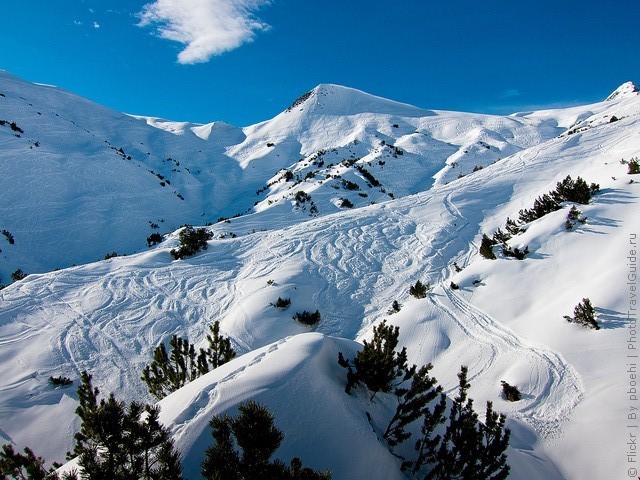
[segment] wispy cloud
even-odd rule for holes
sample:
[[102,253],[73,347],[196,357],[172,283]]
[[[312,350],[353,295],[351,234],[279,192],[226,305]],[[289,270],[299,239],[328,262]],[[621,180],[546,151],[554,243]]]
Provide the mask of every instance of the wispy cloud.
[[211,57],[233,50],[254,39],[257,32],[267,30],[269,26],[256,17],[255,13],[260,7],[270,4],[272,0],[156,0],[155,2],[145,5],[139,15],[141,27],[153,26],[160,37],[181,43],[186,46],[178,55],[178,63],[189,64],[207,62]]
[[99,23],[95,21],[93,23],[93,28],[95,29],[99,29],[101,27]]
[[521,95],[520,91],[516,89],[509,89],[504,91],[499,94],[499,98],[508,98],[517,97]]

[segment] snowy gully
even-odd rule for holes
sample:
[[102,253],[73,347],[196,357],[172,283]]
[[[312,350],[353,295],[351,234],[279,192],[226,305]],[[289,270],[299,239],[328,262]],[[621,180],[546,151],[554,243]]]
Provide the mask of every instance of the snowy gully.
[[638,397],[640,388],[638,384],[638,364],[637,327],[637,234],[630,234],[627,260],[628,272],[626,282],[629,294],[629,306],[627,314],[628,319],[627,326],[628,331],[627,342],[627,353],[626,372],[628,381],[627,399],[628,397],[626,456],[628,469],[627,473],[628,477],[639,478],[636,466],[638,459],[639,432],[638,428],[639,414]]

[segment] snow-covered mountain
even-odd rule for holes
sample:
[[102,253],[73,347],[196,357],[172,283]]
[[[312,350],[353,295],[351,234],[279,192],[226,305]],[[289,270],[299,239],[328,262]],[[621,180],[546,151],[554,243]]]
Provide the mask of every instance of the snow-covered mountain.
[[[31,274],[99,260],[109,253],[128,254],[147,249],[146,238],[153,233],[168,234],[184,224],[204,224],[240,214],[271,209],[271,214],[288,224],[291,214],[306,217],[338,212],[345,198],[356,207],[426,190],[436,181],[443,183],[562,133],[557,118],[506,117],[427,111],[335,85],[320,85],[272,120],[241,129],[222,122],[200,125],[126,115],[95,104],[54,87],[32,84],[0,71],[0,119],[8,122],[0,130],[3,198],[0,207],[1,228],[13,234],[15,244],[4,249],[0,258],[0,281],[9,282],[11,273],[18,269]],[[292,200],[300,189],[311,195],[313,203],[300,208]],[[364,166],[381,185],[371,189],[356,165]],[[337,177],[351,182],[361,191],[345,190]],[[285,168],[295,176],[284,182]],[[19,130],[10,129],[12,121]]]
[[[269,404],[286,439],[277,455],[286,460],[296,455],[315,468],[332,470],[335,478],[403,478],[398,461],[377,439],[364,411],[382,415],[392,407],[383,400],[374,405],[344,394],[345,371],[337,366],[337,351],[352,353],[384,317],[398,327],[412,363],[434,363],[434,374],[452,395],[460,365],[468,365],[476,406],[488,400],[508,416],[513,433],[509,455],[513,479],[599,479],[627,475],[622,460],[602,445],[624,445],[628,400],[620,392],[628,380],[623,355],[627,340],[629,250],[637,232],[638,184],[622,162],[640,154],[640,99],[633,84],[624,84],[604,102],[579,107],[499,116],[423,110],[336,85],[319,85],[271,120],[241,129],[222,122],[200,125],[119,114],[52,87],[34,85],[0,73],[0,159],[3,171],[0,227],[11,233],[16,243],[2,242],[2,280],[17,268],[36,273],[0,291],[0,437],[55,461],[62,459],[77,425],[73,389],[51,389],[49,375],[77,378],[82,370],[90,371],[101,390],[128,399],[150,399],[138,378],[154,347],[175,332],[202,345],[208,325],[217,319],[241,356],[162,400],[162,420],[172,428],[189,478],[198,478],[199,463],[210,440],[208,423],[213,413],[233,412],[238,403],[251,398]],[[588,221],[567,232],[564,225],[570,205],[534,221],[508,244],[531,250],[526,259],[483,259],[478,253],[482,233],[491,234],[568,175],[600,184],[601,191],[589,205],[579,206]],[[175,262],[168,251],[177,244],[176,228],[185,223],[201,225],[239,212],[244,215],[209,226],[214,236],[203,253]],[[591,331],[563,319],[584,296],[592,300],[603,329]],[[323,317],[313,332],[290,318],[297,311],[318,309]],[[524,395],[518,403],[501,398],[501,380],[517,385]],[[412,298],[407,291],[418,279],[435,287],[425,300]],[[168,234],[160,245],[147,249],[145,238],[154,231]],[[279,297],[292,299],[285,312],[270,305]],[[111,251],[132,255],[92,263]],[[402,305],[399,313],[388,314],[394,299]]]

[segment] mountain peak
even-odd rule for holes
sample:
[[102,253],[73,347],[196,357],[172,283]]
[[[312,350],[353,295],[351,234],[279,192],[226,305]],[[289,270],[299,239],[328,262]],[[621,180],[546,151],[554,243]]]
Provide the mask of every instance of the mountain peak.
[[636,96],[640,89],[632,81],[628,81],[620,86],[605,99],[605,101],[609,101],[613,100],[627,97]]
[[357,89],[335,84],[319,84],[313,89],[298,97],[286,111],[287,112],[308,110],[312,109],[318,113],[328,115],[353,115],[367,113],[399,115],[405,116],[430,115],[428,111],[411,105],[394,101],[367,93]]

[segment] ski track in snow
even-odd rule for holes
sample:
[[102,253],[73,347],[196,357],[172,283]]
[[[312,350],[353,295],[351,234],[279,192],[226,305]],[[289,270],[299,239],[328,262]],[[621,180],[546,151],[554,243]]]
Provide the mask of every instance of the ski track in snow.
[[[48,157],[58,173],[60,151],[75,150],[81,160],[93,148],[103,160],[112,162],[114,153],[101,143],[104,136],[134,155],[134,163],[119,163],[119,177],[97,185],[91,176],[70,176],[74,188],[95,197],[88,211],[112,214],[112,183],[122,183],[117,199],[138,207],[129,187],[143,180],[154,188],[154,200],[140,211],[151,212],[159,205],[168,213],[177,200],[150,175],[158,169],[169,175],[164,158],[175,152],[200,151],[192,161],[180,157],[187,173],[170,178],[188,198],[165,224],[166,228],[187,217],[197,221],[223,204],[244,211],[256,188],[284,167],[305,178],[292,184],[277,181],[260,199],[256,214],[233,219],[231,228],[222,223],[210,227],[218,235],[232,228],[239,238],[210,240],[207,251],[180,261],[171,260],[168,247],[177,243],[175,232],[160,246],[144,253],[28,277],[0,292],[0,394],[0,436],[17,443],[39,442],[53,454],[60,453],[37,437],[41,432],[32,427],[24,438],[24,425],[53,411],[68,423],[59,429],[59,443],[70,440],[73,400],[63,392],[51,392],[45,379],[50,375],[78,376],[88,369],[101,389],[128,400],[150,399],[138,377],[156,345],[176,333],[204,347],[208,326],[217,319],[244,360],[220,380],[199,391],[192,381],[194,398],[172,423],[176,438],[187,437],[211,412],[212,406],[229,405],[238,398],[236,379],[248,374],[248,367],[259,365],[294,335],[310,331],[356,340],[370,339],[372,328],[385,318],[397,326],[412,363],[434,363],[434,372],[449,394],[455,395],[457,366],[468,365],[472,397],[479,401],[497,399],[500,380],[512,374],[524,385],[522,401],[499,403],[509,416],[529,424],[544,441],[540,451],[531,438],[523,442],[535,457],[562,435],[577,405],[587,406],[594,392],[583,387],[590,382],[587,363],[575,360],[576,369],[561,354],[509,329],[508,317],[473,295],[495,318],[466,298],[470,289],[452,290],[453,263],[484,273],[476,242],[479,231],[488,233],[506,205],[510,215],[545,191],[559,175],[597,173],[599,181],[614,177],[601,166],[603,157],[610,163],[636,155],[637,126],[624,131],[638,114],[635,100],[555,111],[526,113],[507,117],[422,111],[386,102],[384,109],[368,96],[341,87],[323,86],[335,99],[240,130],[230,126],[207,147],[196,136],[186,143],[113,112],[92,127],[99,139],[67,143],[57,120],[43,127],[43,154],[48,140],[54,147]],[[74,195],[70,204],[43,197],[5,210],[21,221],[38,211],[56,226],[66,228],[78,222],[78,216],[51,216],[49,211],[77,211],[86,197]],[[363,197],[341,188],[338,177],[368,183],[362,176],[340,162],[358,157],[399,199],[389,202],[386,190],[369,187]],[[109,229],[131,237],[122,243],[132,252],[135,232],[148,232],[147,218],[163,223],[153,214],[130,211]],[[292,193],[303,187],[318,202],[320,218],[308,218],[308,206],[293,206]],[[292,320],[292,313],[318,308],[323,320],[311,329]],[[311,157],[322,149],[333,166],[322,171],[322,180],[304,176],[313,169]],[[419,279],[434,286],[426,299],[412,299],[407,289]],[[354,110],[347,99],[380,106],[382,116]],[[10,156],[27,148],[12,136],[1,139]],[[20,246],[22,231],[47,230],[47,224],[34,221],[14,230]],[[337,199],[351,195],[358,207],[378,203],[367,208],[337,209]],[[128,216],[144,218],[143,224],[126,233],[119,231]],[[24,257],[29,248],[39,254],[51,247],[42,238],[18,254]],[[271,306],[278,296],[292,299],[291,308],[282,311]],[[21,190],[39,193],[38,183],[17,190],[11,181],[7,190],[20,198]],[[89,214],[82,232],[91,231],[103,221]],[[189,126],[147,120],[161,128],[184,130]],[[45,95],[41,98],[50,114],[60,108]],[[396,299],[403,308],[393,316],[387,311]],[[31,128],[28,111],[15,118]],[[97,251],[74,252],[87,258],[100,258]],[[203,167],[201,180],[185,166]],[[68,238],[55,247],[68,256]],[[401,156],[390,154],[392,143],[405,150]],[[559,350],[574,362],[576,356],[561,344]],[[60,113],[72,115],[84,109],[71,106]],[[205,167],[211,154],[216,164],[209,173]],[[569,136],[560,133],[575,126],[582,130]],[[624,123],[608,125],[612,112]],[[139,176],[131,176],[135,165],[145,167]],[[153,142],[167,142],[166,148],[150,148]],[[560,455],[577,455],[564,445]],[[95,250],[103,244],[84,241]],[[521,332],[517,319],[509,325]]]
[[287,342],[288,338],[285,338],[271,345],[267,351],[255,355],[253,359],[247,363],[234,370],[219,381],[210,384],[199,392],[196,399],[174,419],[173,433],[178,437],[184,435],[192,423],[204,417],[208,419],[212,408],[216,403],[216,398],[218,395],[219,387],[239,377],[248,368],[256,365],[263,361],[268,355],[278,350],[280,346]]
[[[141,354],[163,338],[154,332],[162,315],[194,319],[224,317],[224,312],[236,308],[243,312],[232,335],[244,351],[249,351],[277,339],[270,336],[260,338],[254,333],[255,321],[242,307],[248,293],[243,290],[252,278],[268,278],[282,267],[278,259],[287,263],[299,258],[309,276],[319,288],[313,290],[311,303],[322,307],[325,320],[319,328],[323,333],[350,337],[365,336],[385,308],[417,278],[426,276],[438,282],[429,298],[429,316],[436,318],[443,315],[453,321],[480,353],[477,363],[470,366],[470,382],[475,383],[495,367],[500,356],[514,353],[520,358],[526,358],[532,363],[532,375],[539,379],[531,398],[522,403],[515,416],[526,421],[545,437],[556,435],[582,396],[581,382],[575,371],[556,354],[528,344],[445,286],[449,275],[446,266],[456,260],[460,266],[466,266],[478,251],[476,246],[465,241],[459,233],[472,226],[456,206],[451,192],[439,198],[427,196],[417,205],[379,216],[377,223],[358,215],[344,220],[339,228],[323,221],[316,221],[281,232],[267,234],[261,242],[250,240],[234,254],[242,259],[239,264],[224,255],[215,255],[218,259],[182,274],[170,269],[131,271],[117,269],[105,277],[75,279],[73,302],[66,301],[54,292],[60,287],[53,284],[47,287],[48,299],[62,328],[54,350],[77,374],[96,361],[100,364],[98,371],[120,370],[124,379],[113,385],[118,389],[128,390],[126,375],[132,370],[131,353]],[[416,208],[428,208],[431,221],[423,222],[410,212]],[[2,338],[3,343],[24,341],[38,332],[29,331],[16,339]],[[434,340],[423,334],[413,345],[428,344]]]

